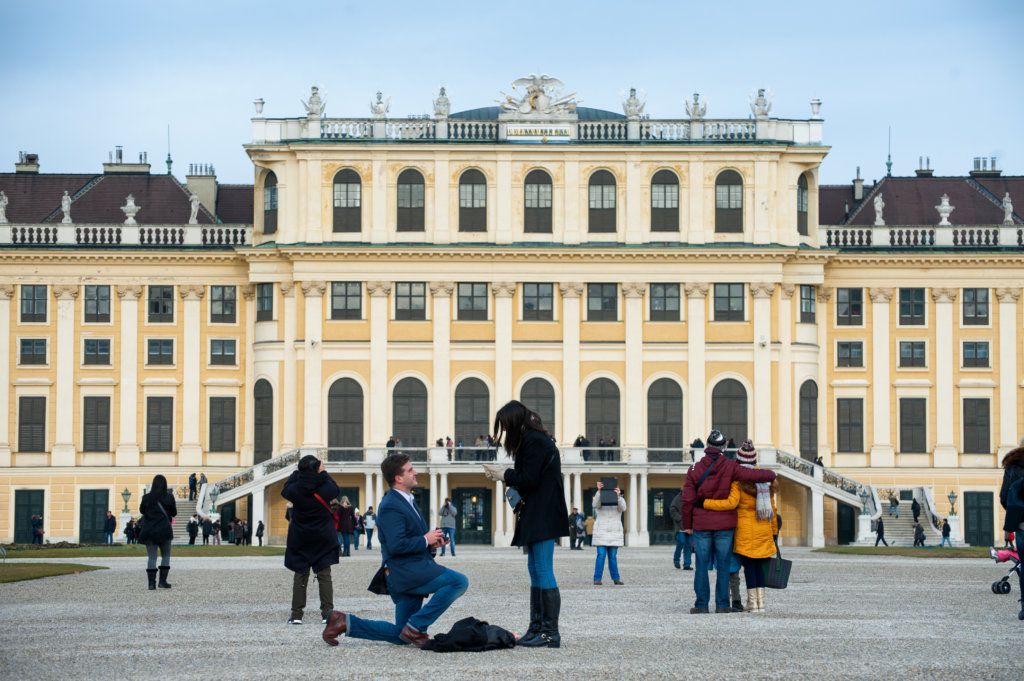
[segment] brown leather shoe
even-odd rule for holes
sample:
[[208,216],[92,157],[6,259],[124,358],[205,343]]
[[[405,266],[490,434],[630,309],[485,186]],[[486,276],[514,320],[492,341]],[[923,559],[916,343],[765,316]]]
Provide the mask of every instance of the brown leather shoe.
[[338,646],[338,636],[345,634],[347,631],[347,618],[345,613],[337,610],[331,612],[327,620],[327,623],[323,631],[322,636],[323,640],[329,645],[334,646]]
[[420,649],[430,638],[428,634],[419,632],[407,624],[403,629],[399,636],[400,639]]

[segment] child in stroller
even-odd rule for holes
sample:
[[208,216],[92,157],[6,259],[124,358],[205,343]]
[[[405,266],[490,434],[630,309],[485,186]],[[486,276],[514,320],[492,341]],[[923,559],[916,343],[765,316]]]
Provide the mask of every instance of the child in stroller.
[[1010,575],[1020,575],[1022,569],[1020,557],[1014,549],[1014,539],[1011,533],[1006,546],[1001,548],[992,547],[990,550],[990,555],[997,564],[1008,562],[1011,564],[1011,568],[1006,575],[999,580],[992,583],[991,588],[993,593],[1005,595],[1011,593],[1011,586],[1009,581]]

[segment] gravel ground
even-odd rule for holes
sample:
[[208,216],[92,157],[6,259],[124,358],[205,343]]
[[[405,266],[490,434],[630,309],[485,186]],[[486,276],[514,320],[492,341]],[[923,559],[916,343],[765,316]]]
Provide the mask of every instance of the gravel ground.
[[[626,586],[592,586],[593,552],[556,551],[556,572],[562,591],[562,648],[445,655],[342,637],[340,647],[330,648],[321,641],[315,582],[311,586],[305,626],[286,626],[291,578],[279,557],[173,559],[170,577],[174,589],[149,592],[141,559],[68,559],[107,566],[108,570],[0,586],[0,678],[28,681],[34,679],[290,679],[294,678],[429,679],[547,678],[572,679],[673,678],[900,679],[1006,679],[1021,676],[1020,650],[1024,627],[1016,618],[1018,594],[994,596],[989,584],[1005,572],[988,560],[887,558],[828,555],[793,548],[786,553],[795,562],[789,590],[768,592],[767,615],[691,616],[693,573],[672,569],[670,547],[622,550],[620,568]],[[446,631],[455,620],[470,615],[522,632],[528,620],[528,583],[524,556],[518,550],[468,547],[442,561],[470,577],[470,590],[432,629],[433,633]],[[361,551],[334,568],[335,607],[371,617],[392,617],[391,601],[364,590],[378,564],[378,553]]]

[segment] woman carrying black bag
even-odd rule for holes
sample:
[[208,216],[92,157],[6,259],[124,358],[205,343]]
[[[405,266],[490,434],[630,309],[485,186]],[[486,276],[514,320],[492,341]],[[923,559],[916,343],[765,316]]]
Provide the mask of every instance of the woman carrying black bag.
[[518,642],[517,646],[558,648],[560,644],[558,625],[560,609],[560,594],[553,570],[554,545],[558,538],[568,536],[568,512],[565,503],[559,451],[545,429],[539,416],[514,399],[497,411],[494,427],[496,444],[503,447],[514,460],[514,468],[506,468],[499,464],[484,464],[485,474],[491,480],[502,481],[520,495],[521,501],[515,512],[516,518],[512,545],[526,547],[531,586],[530,624],[527,631]]
[[166,478],[159,474],[154,476],[149,492],[142,497],[139,508],[142,528],[138,539],[145,543],[147,552],[147,574],[149,590],[155,590],[157,586],[157,551],[159,547],[161,562],[159,569],[159,588],[168,588],[172,587],[167,581],[173,533],[171,521],[177,512],[175,499],[168,489]]

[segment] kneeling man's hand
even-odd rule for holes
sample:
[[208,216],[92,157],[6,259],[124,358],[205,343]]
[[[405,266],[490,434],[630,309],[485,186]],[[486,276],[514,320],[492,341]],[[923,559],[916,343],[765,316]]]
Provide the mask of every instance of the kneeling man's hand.
[[424,537],[429,548],[437,548],[444,543],[444,537],[443,532],[439,529],[434,529],[425,534]]

